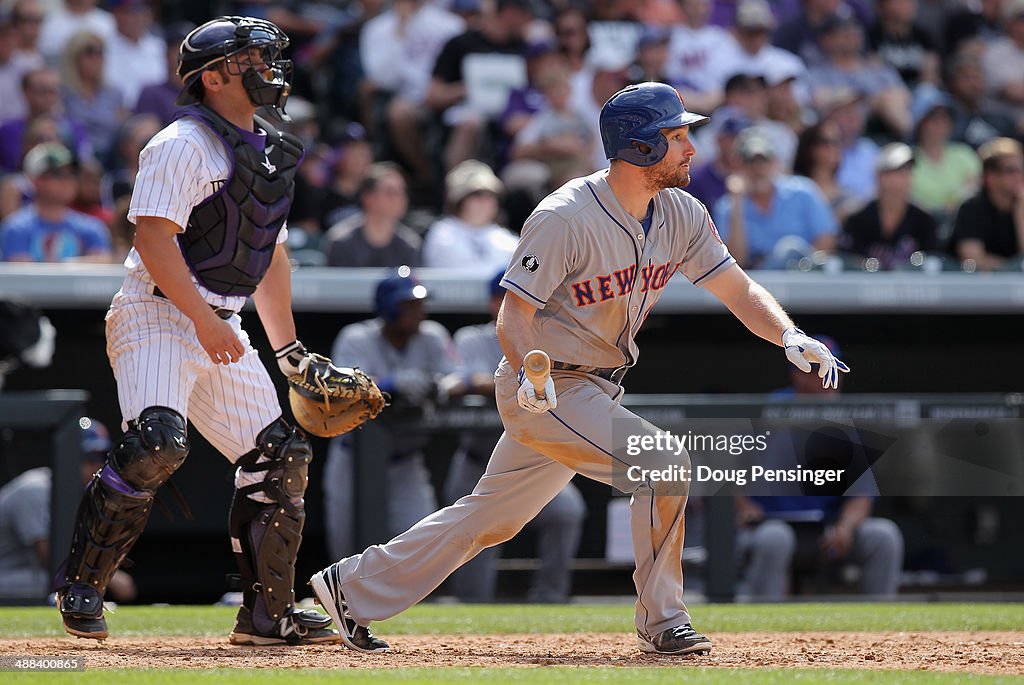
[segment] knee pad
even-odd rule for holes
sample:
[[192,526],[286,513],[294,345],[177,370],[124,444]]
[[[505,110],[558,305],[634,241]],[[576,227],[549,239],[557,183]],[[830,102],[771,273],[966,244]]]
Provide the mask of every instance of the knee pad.
[[[230,528],[244,592],[244,601],[251,609],[254,621],[259,625],[278,620],[293,604],[294,567],[305,517],[303,498],[308,482],[308,466],[312,459],[311,447],[304,433],[279,418],[257,436],[257,449],[243,456],[238,462],[240,470],[246,473],[263,473],[263,480],[236,489],[230,512]],[[259,502],[251,496],[261,492],[270,502]]]
[[129,423],[129,429],[112,451],[109,463],[124,482],[136,490],[155,492],[183,464],[189,453],[189,445],[184,417],[174,410],[164,407],[148,407],[142,411],[137,419]]
[[103,595],[109,581],[143,531],[150,515],[155,492],[184,462],[189,450],[183,417],[173,410],[161,407],[151,407],[142,411],[110,454],[107,462],[88,485],[78,508],[70,553],[67,560],[63,579],[58,578],[56,583],[88,585]]

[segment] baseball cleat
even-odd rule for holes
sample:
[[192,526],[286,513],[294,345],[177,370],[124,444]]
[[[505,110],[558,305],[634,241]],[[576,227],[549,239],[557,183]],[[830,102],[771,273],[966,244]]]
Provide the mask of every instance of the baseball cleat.
[[693,629],[691,624],[687,623],[664,631],[651,638],[638,633],[638,642],[641,652],[675,655],[697,654],[706,655],[711,652],[712,644],[710,640]]
[[328,627],[331,622],[329,617],[315,611],[301,611],[293,609],[279,621],[267,632],[258,631],[253,622],[249,607],[241,606],[237,615],[235,626],[229,637],[229,642],[236,645],[255,646],[290,645],[304,645],[330,643],[336,643],[340,641],[338,632]]
[[57,605],[61,613],[65,631],[75,637],[102,640],[108,638],[108,631],[103,612],[103,602],[98,592],[86,585],[73,585],[59,592]]
[[309,582],[318,601],[333,619],[338,628],[342,642],[350,649],[363,653],[384,653],[390,650],[389,644],[373,635],[367,627],[357,624],[350,614],[341,587],[338,564],[336,563],[312,576]]

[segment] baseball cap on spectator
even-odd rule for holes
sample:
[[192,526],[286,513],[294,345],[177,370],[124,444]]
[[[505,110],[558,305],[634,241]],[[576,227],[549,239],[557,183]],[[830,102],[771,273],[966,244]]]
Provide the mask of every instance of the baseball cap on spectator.
[[729,94],[738,91],[748,91],[753,88],[763,88],[766,84],[765,78],[761,74],[742,72],[733,73],[727,80],[724,85],[724,93]]
[[524,52],[524,57],[529,60],[556,52],[558,48],[557,44],[553,41],[549,39],[544,39],[528,43]]
[[922,87],[915,92],[913,101],[910,110],[915,133],[921,122],[937,110],[945,110],[953,114],[953,101],[948,94],[935,88],[926,88]]
[[914,160],[914,153],[911,147],[902,142],[895,142],[886,145],[880,150],[876,160],[876,173],[882,173],[902,169],[913,164]]
[[739,134],[735,142],[737,151],[744,162],[751,162],[758,159],[770,161],[776,158],[775,146],[769,136],[761,129],[755,126],[744,130]]
[[148,0],[108,0],[108,5],[111,10],[114,10],[122,8],[150,8],[150,4]]
[[861,25],[856,16],[850,8],[842,4],[836,12],[826,17],[821,26],[820,33],[825,34],[838,30],[846,28],[856,28],[860,29]]
[[737,28],[747,31],[757,31],[761,30],[770,31],[776,27],[775,17],[767,0],[742,0],[736,11],[735,24]]
[[1002,13],[1004,20],[1010,20],[1024,17],[1024,0],[1004,0],[1004,4],[1002,6]]
[[741,110],[735,107],[725,106],[715,112],[715,118],[719,122],[718,135],[735,136],[744,130],[754,125],[753,120]]
[[506,289],[502,286],[500,284],[505,274],[505,270],[503,269],[493,276],[489,283],[489,295],[492,297],[503,296]]
[[504,191],[504,185],[488,165],[477,160],[470,159],[461,163],[449,171],[445,178],[445,184],[448,202],[454,207],[469,195],[476,192],[488,191],[497,195]]
[[531,14],[537,16],[542,14],[534,0],[497,0],[496,7],[498,12],[508,9],[515,8]]
[[26,176],[33,179],[46,173],[56,171],[68,167],[74,167],[75,161],[74,156],[68,148],[59,143],[43,143],[34,147],[26,154],[23,164],[23,171]]
[[767,66],[764,76],[764,80],[769,87],[774,87],[796,79],[801,76],[803,70],[797,60],[783,60],[778,62],[773,62]]
[[638,37],[636,46],[637,50],[653,45],[669,43],[671,35],[670,30],[666,27],[655,25],[644,25]]
[[454,13],[462,15],[479,13],[481,10],[481,0],[453,0],[449,9]]
[[1019,157],[1023,155],[1021,143],[1012,138],[1004,137],[998,137],[983,143],[978,149],[978,155],[982,162],[983,166],[986,170],[994,168],[1000,159],[1007,157]]

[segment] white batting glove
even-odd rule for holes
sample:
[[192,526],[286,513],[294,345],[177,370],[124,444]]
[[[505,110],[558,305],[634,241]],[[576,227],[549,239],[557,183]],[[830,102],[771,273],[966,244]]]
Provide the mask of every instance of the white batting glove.
[[808,336],[798,328],[794,327],[786,330],[781,337],[787,359],[803,372],[810,372],[813,364],[819,364],[818,375],[822,380],[823,388],[838,388],[838,372],[848,373],[850,369],[845,363],[835,357],[823,343]]
[[557,402],[553,380],[549,375],[544,387],[545,399],[538,399],[533,385],[530,380],[525,378],[522,371],[520,371],[520,377],[521,385],[518,391],[517,398],[519,406],[532,413],[542,413],[551,409],[557,408]]

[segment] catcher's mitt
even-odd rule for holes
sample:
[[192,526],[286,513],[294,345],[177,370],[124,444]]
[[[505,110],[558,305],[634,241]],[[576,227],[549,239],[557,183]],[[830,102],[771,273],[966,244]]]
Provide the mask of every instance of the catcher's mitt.
[[356,368],[337,368],[328,357],[311,353],[303,363],[300,373],[288,377],[290,405],[296,420],[302,428],[314,435],[327,438],[343,434],[378,416],[388,402],[388,398],[366,374]]

